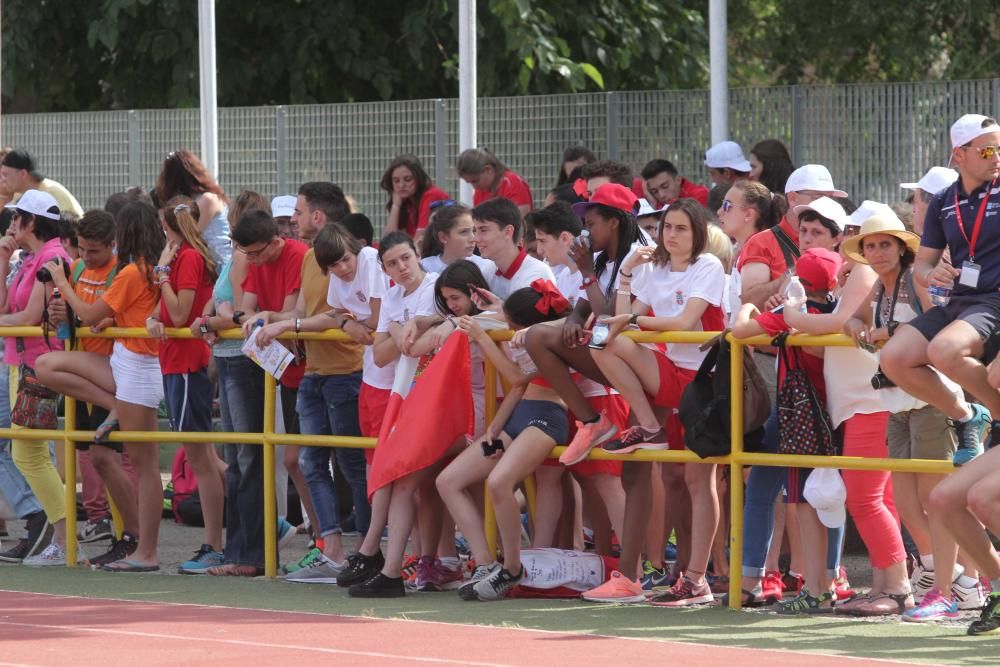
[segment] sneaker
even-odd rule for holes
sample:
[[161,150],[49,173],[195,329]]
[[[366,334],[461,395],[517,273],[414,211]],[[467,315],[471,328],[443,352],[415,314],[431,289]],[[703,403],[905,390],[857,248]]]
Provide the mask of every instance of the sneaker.
[[467,581],[458,588],[458,595],[464,600],[470,601],[477,599],[474,592],[474,588],[476,584],[490,576],[494,570],[500,567],[499,563],[494,562],[490,564],[477,565],[473,571],[468,581]]
[[914,563],[913,572],[910,578],[910,585],[914,598],[919,604],[922,599],[934,586],[934,571],[925,567],[917,556]]
[[417,583],[417,590],[428,592],[434,592],[450,590],[455,590],[464,584],[464,577],[460,569],[453,569],[444,565],[440,559],[433,558],[428,568],[428,572],[422,580],[418,574]]
[[310,563],[323,553],[319,548],[314,546],[298,561],[295,563],[283,566],[283,570],[286,575],[291,574],[303,568],[308,567]]
[[217,551],[210,545],[203,543],[193,558],[181,564],[178,568],[179,574],[202,575],[207,573],[208,568],[223,565],[224,561],[223,553]]
[[986,600],[986,596],[981,584],[977,579],[972,586],[965,586],[959,583],[961,576],[952,583],[951,592],[959,610],[973,610],[982,608]]
[[127,532],[123,532],[122,538],[113,541],[110,549],[106,552],[88,561],[91,569],[97,570],[101,569],[104,565],[121,560],[126,559],[136,551],[138,545],[136,537]]
[[646,595],[639,581],[633,581],[617,570],[613,570],[608,581],[592,589],[581,594],[581,598],[586,601],[602,603],[634,603],[646,601]]
[[[834,594],[828,591],[817,597],[812,596],[807,590],[803,588],[800,594],[791,599],[779,601],[774,605],[773,610],[779,614],[813,614],[832,613],[834,610]],[[827,602],[830,606],[824,606]]]
[[662,450],[667,449],[667,440],[665,432],[662,427],[651,433],[638,426],[633,426],[623,432],[620,438],[605,443],[602,449],[607,453],[618,454],[629,454],[639,449]]
[[855,597],[856,593],[852,588],[847,577],[846,569],[841,566],[838,571],[838,576],[834,579],[835,597],[838,602],[849,600]]
[[577,429],[576,433],[564,452],[560,455],[559,462],[567,466],[575,464],[586,459],[593,448],[606,442],[617,434],[619,428],[607,418],[606,414],[602,412],[597,421],[589,423],[576,422]]
[[761,580],[761,592],[765,604],[774,604],[782,599],[783,595],[783,590],[781,573],[778,571],[765,572],[765,576]]
[[497,568],[487,577],[474,584],[472,588],[477,600],[484,601],[498,601],[503,599],[509,592],[514,587],[520,582],[524,575],[524,569],[523,564],[519,572],[516,576],[503,567]]
[[82,527],[78,534],[78,542],[85,544],[114,539],[114,531],[110,519],[106,518],[102,518],[95,522],[87,521]]
[[348,587],[365,582],[380,573],[385,564],[384,557],[380,549],[374,556],[365,556],[359,552],[348,556],[345,569],[340,574],[337,579],[337,586]]
[[1000,629],[1000,593],[991,593],[987,597],[982,609],[981,614],[979,619],[971,623],[967,631],[968,635],[976,636],[995,633]]
[[991,416],[988,410],[976,403],[969,403],[973,415],[968,421],[962,422],[951,420],[951,424],[955,429],[959,447],[953,457],[953,464],[958,467],[967,463],[983,453],[983,443],[991,424]]
[[295,537],[297,533],[296,527],[293,525],[283,517],[279,517],[277,529],[278,546],[279,550],[289,544]]
[[[415,555],[405,556],[401,570],[401,576],[406,586],[416,587],[417,579],[419,575],[421,558]],[[428,557],[429,559],[426,565],[427,568],[434,558]]]
[[15,546],[0,553],[0,562],[17,564],[22,562],[27,556],[30,549],[28,539],[21,538]]
[[648,559],[642,562],[643,574],[640,580],[640,584],[644,592],[649,595],[669,589],[673,583],[669,570],[665,566],[659,569],[655,568]]
[[799,574],[795,574],[788,572],[782,576],[782,588],[785,593],[794,593],[794,597],[801,594],[804,583],[804,577]]
[[671,589],[649,599],[649,603],[654,606],[675,607],[681,607],[714,602],[714,596],[707,581],[702,581],[699,585],[685,576],[681,576]]
[[958,606],[955,600],[946,598],[939,593],[937,589],[933,587],[924,594],[920,603],[915,607],[906,611],[902,615],[902,620],[910,622],[929,622],[933,621],[955,619],[959,617]]
[[47,515],[42,511],[38,511],[28,516],[26,520],[27,538],[29,548],[25,558],[40,554],[52,541],[54,533],[53,527],[47,520]]
[[393,578],[387,577],[380,572],[374,575],[363,582],[354,584],[349,587],[348,591],[349,597],[370,598],[396,598],[405,596],[405,589],[402,578]]
[[338,577],[347,567],[347,563],[338,563],[321,553],[307,565],[285,576],[285,581],[295,583],[322,584],[336,584]]
[[40,554],[28,557],[23,560],[22,564],[29,567],[40,567],[63,566],[67,565],[65,549],[52,541]]

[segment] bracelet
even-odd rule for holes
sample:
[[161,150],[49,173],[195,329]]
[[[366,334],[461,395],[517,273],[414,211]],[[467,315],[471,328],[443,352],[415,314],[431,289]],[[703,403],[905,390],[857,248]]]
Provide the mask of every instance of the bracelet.
[[585,290],[590,286],[597,282],[596,276],[589,276],[584,279],[581,284],[580,289]]
[[160,273],[169,274],[171,271],[171,267],[168,265],[155,265],[153,271],[155,273]]
[[619,276],[629,279],[633,278],[631,273],[627,273],[623,270],[619,270]]
[[295,318],[294,323],[294,329],[295,333],[300,333],[301,331],[301,322],[300,318]]

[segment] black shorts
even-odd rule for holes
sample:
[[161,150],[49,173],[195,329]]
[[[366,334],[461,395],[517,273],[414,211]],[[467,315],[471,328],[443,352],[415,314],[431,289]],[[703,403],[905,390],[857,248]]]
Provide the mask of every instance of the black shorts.
[[[95,431],[103,422],[110,413],[102,407],[77,401],[77,425],[79,430],[84,430]],[[109,448],[119,453],[123,453],[123,443],[119,442],[104,442],[98,443],[77,441],[74,447],[79,451],[88,451],[92,445],[100,446]]]
[[953,322],[961,320],[972,326],[984,343],[984,363],[992,360],[1000,346],[1000,342],[996,336],[1000,323],[1000,293],[952,297],[946,306],[932,308],[908,323],[919,331],[929,342],[942,330]]
[[517,405],[502,430],[513,440],[517,438],[519,434],[531,426],[537,428],[554,440],[555,444],[565,444],[568,438],[569,428],[568,415],[565,408],[554,402],[542,400],[528,400],[522,399]]

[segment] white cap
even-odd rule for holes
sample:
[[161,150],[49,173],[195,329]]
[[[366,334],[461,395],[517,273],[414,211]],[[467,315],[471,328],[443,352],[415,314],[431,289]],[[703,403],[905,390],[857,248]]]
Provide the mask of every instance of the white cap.
[[639,200],[639,208],[636,217],[646,216],[659,214],[666,210],[668,204],[658,209],[654,209],[650,203],[645,199],[643,198]]
[[50,194],[39,190],[32,189],[24,192],[17,201],[6,204],[4,208],[22,210],[37,216],[55,220],[60,219],[60,211],[57,200]]
[[832,197],[848,197],[846,192],[835,188],[831,174],[824,165],[808,164],[794,170],[786,182],[785,193],[798,192],[809,190],[826,193]]
[[957,120],[950,128],[950,137],[953,149],[967,144],[982,135],[995,132],[1000,132],[1000,127],[995,120],[986,116],[977,114],[966,114]]
[[806,205],[799,205],[794,207],[794,212],[798,217],[804,212],[808,210],[814,211],[820,215],[831,220],[843,231],[845,226],[851,222],[842,206],[831,198],[823,196]]
[[828,468],[816,468],[809,475],[804,487],[803,496],[806,500],[816,511],[818,517],[823,525],[829,528],[835,528],[842,527],[846,521],[846,504],[847,491],[839,470]]
[[918,182],[901,183],[900,187],[906,189],[920,189],[932,195],[936,194],[949,187],[957,180],[959,175],[957,171],[946,167],[934,166],[929,169]]
[[891,207],[883,203],[865,199],[849,217],[848,224],[860,227],[868,218],[877,215],[882,218],[895,219],[898,217]]
[[291,195],[281,195],[273,198],[271,202],[272,218],[284,217],[290,217],[293,215],[297,198]]
[[723,141],[711,147],[705,154],[705,158],[704,163],[707,167],[719,169],[728,168],[735,171],[747,173],[751,171],[752,167],[748,160],[745,158],[741,148],[736,142],[730,141]]

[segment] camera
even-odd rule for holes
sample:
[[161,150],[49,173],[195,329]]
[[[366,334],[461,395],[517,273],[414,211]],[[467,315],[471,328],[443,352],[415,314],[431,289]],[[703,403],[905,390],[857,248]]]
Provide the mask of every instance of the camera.
[[[44,283],[52,282],[53,278],[50,272],[47,268],[43,267],[38,269],[35,275],[37,281]],[[63,270],[66,277],[69,278],[70,272],[69,264],[61,258],[56,258]]]
[[877,390],[895,387],[897,386],[892,380],[885,375],[880,367],[879,367],[875,375],[873,375],[870,382],[873,389]]
[[588,346],[593,349],[602,349],[606,346],[610,331],[610,326],[606,323],[602,322],[598,322],[593,325],[590,339]]

